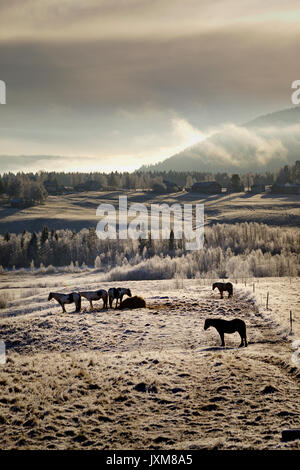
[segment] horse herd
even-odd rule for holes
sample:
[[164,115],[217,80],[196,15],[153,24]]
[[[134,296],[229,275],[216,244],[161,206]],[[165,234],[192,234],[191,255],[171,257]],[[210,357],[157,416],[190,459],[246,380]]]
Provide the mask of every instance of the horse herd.
[[[81,297],[86,298],[90,303],[90,307],[92,311],[93,308],[92,301],[103,300],[103,309],[106,309],[108,306],[108,300],[110,308],[114,307],[113,306],[113,301],[116,300],[115,308],[122,303],[123,296],[126,295],[129,297],[133,297],[129,288],[117,288],[113,287],[106,291],[105,289],[101,289],[94,291],[73,292],[69,294],[57,293],[50,292],[48,297],[48,301],[55,299],[61,306],[64,313],[66,313],[65,304],[75,303],[77,314],[81,309]],[[223,292],[226,291],[228,292],[228,298],[232,297],[233,293],[233,285],[230,282],[226,283],[213,283],[213,291],[216,287],[220,293],[220,297],[223,298]]]
[[[65,304],[75,303],[77,313],[81,311],[81,298],[84,297],[90,302],[91,309],[93,309],[92,301],[103,300],[103,308],[106,309],[109,301],[110,308],[113,308],[113,301],[116,300],[115,309],[121,306],[123,297],[126,295],[131,298],[132,296],[130,289],[126,288],[117,288],[113,287],[108,290],[102,289],[95,291],[73,292],[69,294],[56,293],[50,292],[47,300],[55,299],[61,306],[64,313],[66,313]],[[244,321],[239,319],[227,320],[212,318],[205,319],[204,330],[206,330],[210,327],[214,327],[220,335],[221,341],[221,346],[225,346],[224,337],[224,333],[231,333],[238,332],[241,338],[241,342],[240,347],[247,346],[246,325]],[[231,283],[220,283],[218,282],[213,284],[212,289],[218,289],[220,293],[220,298],[224,299],[223,292],[228,292],[228,298],[233,297],[233,287]]]
[[61,306],[64,313],[66,313],[65,304],[75,303],[77,314],[81,309],[81,297],[86,298],[90,303],[91,310],[93,308],[92,301],[103,300],[103,308],[108,308],[108,302],[111,309],[113,306],[113,301],[116,300],[115,308],[119,307],[118,306],[118,301],[120,305],[125,294],[130,297],[132,296],[130,289],[126,288],[117,288],[113,287],[108,290],[102,289],[95,291],[73,292],[69,294],[56,293],[50,292],[48,297],[48,301],[55,299]]

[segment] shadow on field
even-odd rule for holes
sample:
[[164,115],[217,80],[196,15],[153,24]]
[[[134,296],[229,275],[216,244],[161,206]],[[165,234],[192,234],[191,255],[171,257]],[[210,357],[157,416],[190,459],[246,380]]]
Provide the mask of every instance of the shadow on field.
[[219,347],[215,346],[217,347],[212,347],[200,349],[199,351],[202,352],[211,351],[215,351],[232,350],[236,348],[231,347]]

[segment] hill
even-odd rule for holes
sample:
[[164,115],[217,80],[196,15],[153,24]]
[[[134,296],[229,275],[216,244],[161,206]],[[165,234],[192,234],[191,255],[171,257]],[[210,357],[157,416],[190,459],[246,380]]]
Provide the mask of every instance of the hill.
[[216,133],[204,140],[156,164],[142,167],[142,171],[184,171],[233,172],[252,172],[273,171],[286,164],[293,164],[300,156],[300,106],[261,116],[240,126],[230,123],[223,126],[220,132]]

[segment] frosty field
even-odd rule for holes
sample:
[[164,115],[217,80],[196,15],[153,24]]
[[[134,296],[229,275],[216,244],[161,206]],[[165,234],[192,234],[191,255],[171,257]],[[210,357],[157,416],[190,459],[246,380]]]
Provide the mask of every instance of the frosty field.
[[[82,275],[23,276],[1,275],[0,294],[8,293],[8,306],[0,311],[0,338],[6,342],[7,362],[0,367],[0,417],[1,449],[216,449],[300,449],[300,440],[281,443],[281,430],[299,426],[299,394],[300,370],[291,358],[294,351],[292,343],[300,337],[300,310],[297,298],[300,286],[299,278],[263,278],[234,283],[234,299],[220,299],[218,291],[212,292],[210,280],[180,280],[125,282],[117,285],[130,287],[133,294],[144,296],[148,308],[129,311],[102,310],[102,301],[96,302],[94,311],[90,312],[88,302],[83,300],[81,314],[73,313],[75,304],[65,306],[68,313],[62,314],[59,304],[47,301],[49,291],[72,291],[111,287],[114,283],[99,283],[96,272]],[[247,323],[248,348],[238,348],[240,338],[237,333],[225,336],[226,348],[220,348],[220,339],[215,329],[202,330],[206,317],[241,318]],[[289,310],[293,312],[293,335],[290,334]],[[264,305],[269,291],[269,309]]]
[[118,213],[119,196],[127,194],[129,206],[134,203],[144,203],[149,209],[151,204],[173,203],[186,204],[205,204],[205,219],[208,224],[219,223],[257,222],[280,226],[299,227],[300,215],[300,195],[276,195],[268,193],[257,194],[245,193],[222,194],[208,195],[186,192],[182,192],[165,195],[155,195],[150,191],[136,191],[116,191],[73,193],[56,196],[49,196],[44,204],[23,209],[10,208],[0,197],[0,233],[4,235],[6,231],[18,233],[22,233],[24,229],[31,231],[40,231],[44,224],[55,229],[68,229],[78,231],[91,225],[95,226],[100,219],[96,215],[96,210],[99,204],[104,203],[113,204]]

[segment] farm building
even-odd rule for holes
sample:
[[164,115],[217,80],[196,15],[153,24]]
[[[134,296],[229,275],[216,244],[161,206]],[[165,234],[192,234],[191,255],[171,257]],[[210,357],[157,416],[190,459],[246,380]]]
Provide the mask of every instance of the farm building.
[[182,190],[183,189],[176,184],[176,183],[168,181],[169,180],[163,180],[163,183],[155,183],[152,188],[153,192],[159,194],[171,193],[178,192]]
[[21,198],[17,197],[19,198],[14,198],[10,200],[10,204],[12,208],[16,208],[21,209],[29,207],[36,204],[36,201],[31,200],[27,200],[23,198]]
[[274,183],[271,189],[271,192],[275,194],[300,194],[300,185],[295,183],[283,183],[285,184]]
[[190,190],[191,192],[198,193],[213,194],[217,194],[222,192],[222,188],[220,184],[218,182],[214,181],[206,181],[204,182],[198,182],[194,183]]

